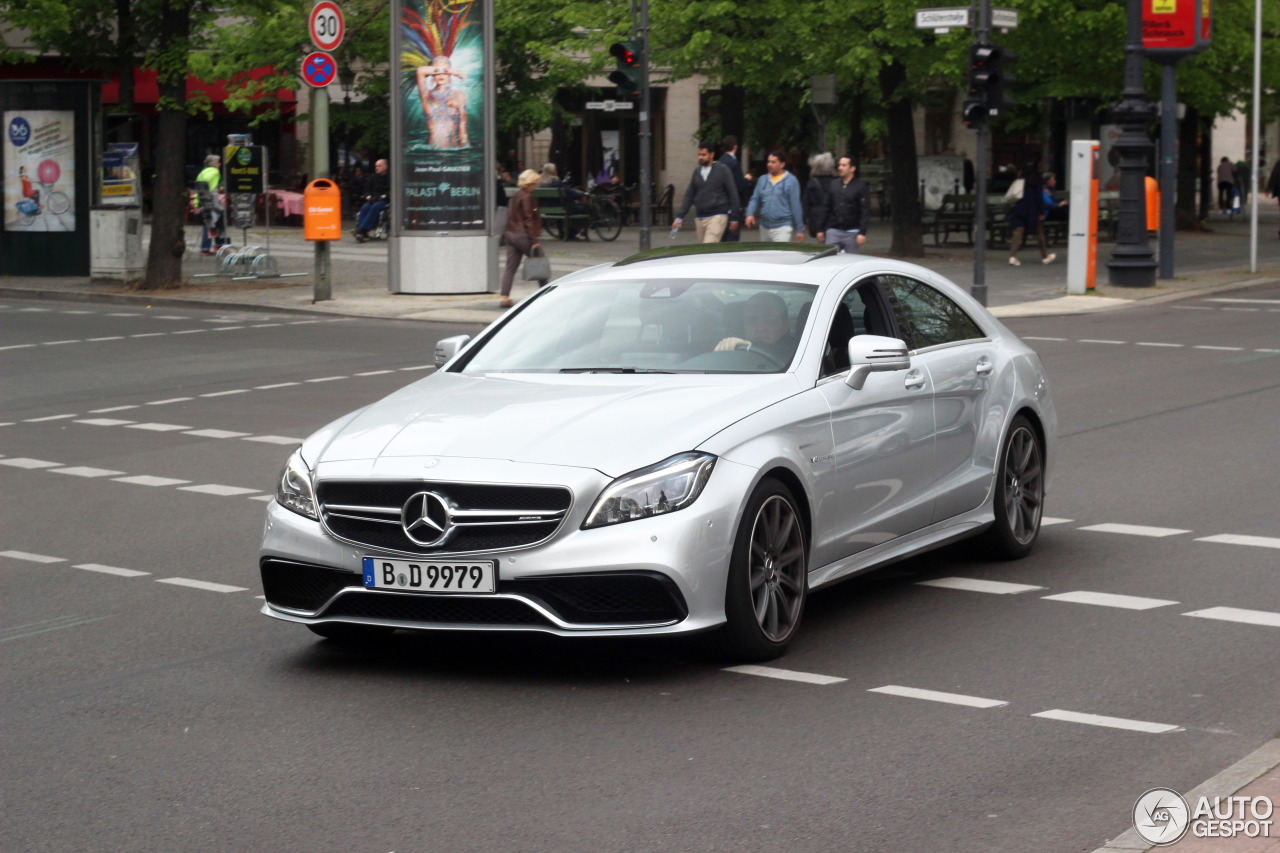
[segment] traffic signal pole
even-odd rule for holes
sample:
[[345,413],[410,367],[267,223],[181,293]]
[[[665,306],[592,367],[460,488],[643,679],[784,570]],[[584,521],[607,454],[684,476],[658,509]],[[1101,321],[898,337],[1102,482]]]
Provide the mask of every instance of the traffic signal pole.
[[[977,144],[975,186],[976,194],[974,231],[975,235],[974,268],[971,295],[983,306],[987,306],[987,287],[985,281],[985,262],[987,207],[987,194],[989,159],[989,116],[984,116],[977,127]],[[989,42],[991,29],[991,0],[978,0],[979,11],[976,43],[983,46]]]
[[642,46],[640,67],[642,84],[641,90],[640,133],[640,222],[639,250],[648,250],[651,246],[651,235],[650,230],[652,214],[651,206],[652,200],[651,172],[652,168],[651,96],[650,85],[649,4],[648,0],[640,0],[641,20],[639,33]]

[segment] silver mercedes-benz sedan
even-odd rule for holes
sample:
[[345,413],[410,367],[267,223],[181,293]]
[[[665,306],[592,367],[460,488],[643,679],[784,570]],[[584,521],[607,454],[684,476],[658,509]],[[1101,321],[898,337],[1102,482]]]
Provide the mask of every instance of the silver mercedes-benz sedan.
[[778,657],[797,633],[808,593],[858,573],[969,536],[981,535],[993,558],[1022,558],[1037,540],[1057,425],[1044,369],[1037,355],[956,285],[920,266],[872,257],[833,254],[827,247],[744,243],[657,250],[569,275],[542,289],[479,334],[438,343],[439,371],[314,433],[288,461],[268,509],[260,556],[266,614],[334,639],[365,639],[397,629],[526,630],[569,636],[653,635],[704,632],[725,653],[746,661]]

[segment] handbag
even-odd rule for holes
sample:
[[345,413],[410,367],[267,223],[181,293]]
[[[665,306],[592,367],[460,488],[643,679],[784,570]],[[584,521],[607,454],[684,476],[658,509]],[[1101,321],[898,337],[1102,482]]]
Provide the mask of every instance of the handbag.
[[1015,203],[1023,198],[1025,183],[1024,179],[1018,177],[1011,185],[1008,189],[1005,195],[1005,199],[1006,203]]
[[551,277],[550,260],[539,247],[536,254],[532,254],[526,258],[521,271],[522,281],[545,281]]

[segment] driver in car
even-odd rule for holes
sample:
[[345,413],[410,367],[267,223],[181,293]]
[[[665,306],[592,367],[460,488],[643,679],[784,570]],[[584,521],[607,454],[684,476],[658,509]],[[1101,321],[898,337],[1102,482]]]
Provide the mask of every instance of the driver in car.
[[726,337],[716,345],[715,352],[742,349],[761,352],[779,362],[789,361],[798,341],[791,336],[785,301],[775,293],[761,292],[748,299],[743,309],[744,332],[748,338]]

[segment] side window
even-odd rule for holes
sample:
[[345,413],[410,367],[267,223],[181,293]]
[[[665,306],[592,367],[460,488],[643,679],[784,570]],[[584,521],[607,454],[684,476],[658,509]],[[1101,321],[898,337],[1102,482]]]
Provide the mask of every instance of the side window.
[[952,300],[936,289],[920,281],[903,276],[885,275],[880,278],[901,334],[909,349],[917,350],[939,345],[987,337],[978,325]]
[[867,333],[866,322],[868,311],[868,302],[864,300],[863,292],[874,285],[865,282],[849,289],[842,298],[834,315],[824,351],[821,374],[823,377],[843,372],[849,368],[848,355],[848,343],[853,336]]

